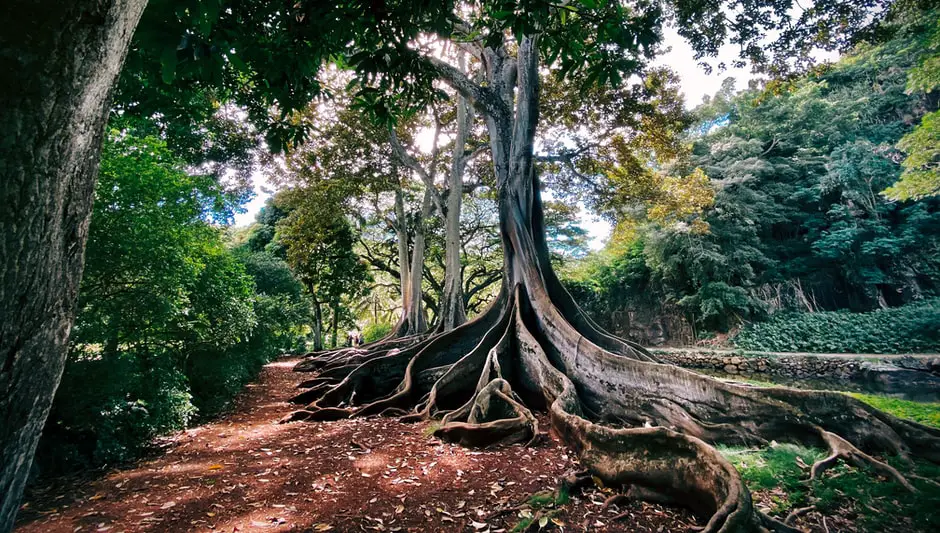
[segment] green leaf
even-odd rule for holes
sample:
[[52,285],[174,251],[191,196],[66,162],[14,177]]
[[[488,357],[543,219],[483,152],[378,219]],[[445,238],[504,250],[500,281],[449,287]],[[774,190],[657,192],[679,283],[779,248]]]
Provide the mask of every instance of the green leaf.
[[177,52],[175,48],[170,48],[168,47],[163,50],[160,61],[161,67],[161,76],[164,83],[168,84],[172,84],[176,75],[177,61]]

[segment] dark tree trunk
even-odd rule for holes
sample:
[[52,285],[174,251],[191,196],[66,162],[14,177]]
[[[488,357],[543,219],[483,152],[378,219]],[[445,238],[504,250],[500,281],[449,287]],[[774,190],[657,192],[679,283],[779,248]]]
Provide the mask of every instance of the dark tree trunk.
[[708,520],[702,531],[712,533],[795,531],[755,509],[739,474],[713,444],[755,445],[783,441],[830,448],[830,456],[812,465],[812,478],[841,459],[871,469],[914,490],[903,474],[868,453],[919,457],[940,463],[940,430],[895,418],[845,395],[778,388],[763,389],[726,383],[670,365],[659,364],[644,348],[607,334],[580,310],[551,268],[545,235],[537,174],[533,166],[534,135],[538,117],[538,53],[534,38],[524,37],[514,59],[502,48],[483,51],[487,85],[477,86],[455,68],[438,63],[441,76],[464,93],[486,114],[497,184],[500,221],[504,250],[503,288],[494,304],[477,318],[453,330],[393,350],[380,345],[351,359],[344,356],[305,362],[297,370],[325,369],[297,399],[309,404],[285,420],[326,420],[382,414],[406,414],[405,421],[439,419],[437,437],[471,446],[531,441],[538,433],[538,421],[528,406],[546,409],[553,431],[577,452],[583,466],[610,487],[624,487],[627,496],[686,505]]
[[314,322],[313,326],[314,332],[314,351],[319,351],[323,350],[323,323],[321,303],[314,298],[313,306],[314,316]]
[[108,113],[110,93],[121,68],[134,29],[147,1],[143,0],[78,0],[70,2],[29,0],[5,0],[0,8],[3,30],[0,39],[0,69],[5,79],[0,85],[0,185],[3,207],[0,214],[0,444],[0,533],[11,530],[39,437],[64,368],[70,328],[73,322],[102,140]]
[[334,302],[332,306],[331,326],[332,332],[332,340],[331,344],[334,349],[338,347],[338,321],[339,307],[338,303]]

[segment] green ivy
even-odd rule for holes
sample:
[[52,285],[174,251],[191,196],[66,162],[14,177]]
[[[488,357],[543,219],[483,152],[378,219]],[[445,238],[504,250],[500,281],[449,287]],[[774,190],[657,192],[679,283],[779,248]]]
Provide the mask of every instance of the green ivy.
[[732,339],[736,347],[749,350],[848,353],[890,353],[935,352],[940,351],[940,299],[934,298],[894,308],[862,313],[853,313],[844,311],[808,313],[783,313],[775,315],[767,321],[748,324]]

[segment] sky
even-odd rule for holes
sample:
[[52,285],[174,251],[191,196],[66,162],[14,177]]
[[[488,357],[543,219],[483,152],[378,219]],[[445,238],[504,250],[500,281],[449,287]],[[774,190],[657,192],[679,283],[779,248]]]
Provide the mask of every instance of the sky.
[[[754,75],[747,69],[728,68],[723,72],[714,71],[707,75],[694,59],[692,49],[678,34],[673,28],[665,28],[665,44],[670,50],[658,58],[655,64],[667,66],[679,74],[687,108],[692,108],[701,102],[703,97],[717,92],[725,78],[732,77],[736,78],[738,88],[745,88]],[[235,215],[235,223],[238,227],[252,224],[256,215],[270,195],[272,187],[267,184],[264,177],[260,172],[252,176],[256,196],[245,206],[246,212]],[[602,248],[611,230],[610,224],[594,216],[582,209],[581,217],[582,226],[588,231],[590,238],[589,246],[595,250]],[[723,61],[728,64],[737,57],[735,47],[726,45],[720,50],[716,61]]]

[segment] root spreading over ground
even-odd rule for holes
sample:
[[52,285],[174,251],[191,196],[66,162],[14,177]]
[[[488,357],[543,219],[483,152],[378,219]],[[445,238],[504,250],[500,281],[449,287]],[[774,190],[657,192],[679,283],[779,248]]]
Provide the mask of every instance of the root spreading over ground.
[[364,347],[312,354],[295,368],[318,373],[293,400],[304,405],[284,421],[332,420],[373,415],[401,416],[408,421],[437,420],[435,436],[470,447],[529,442],[539,434],[535,411],[546,411],[552,431],[576,452],[588,476],[595,476],[608,486],[622,487],[626,497],[680,504],[707,518],[706,532],[789,531],[793,528],[756,510],[737,470],[715,450],[714,445],[764,445],[774,441],[829,448],[830,454],[812,466],[813,477],[840,461],[864,467],[915,490],[902,473],[875,457],[892,455],[940,462],[940,431],[888,415],[843,394],[776,388],[758,388],[730,384],[658,362],[644,349],[602,333],[561,290],[552,299],[544,288],[558,281],[520,284],[502,294],[487,312],[455,330],[437,335],[391,340]]

